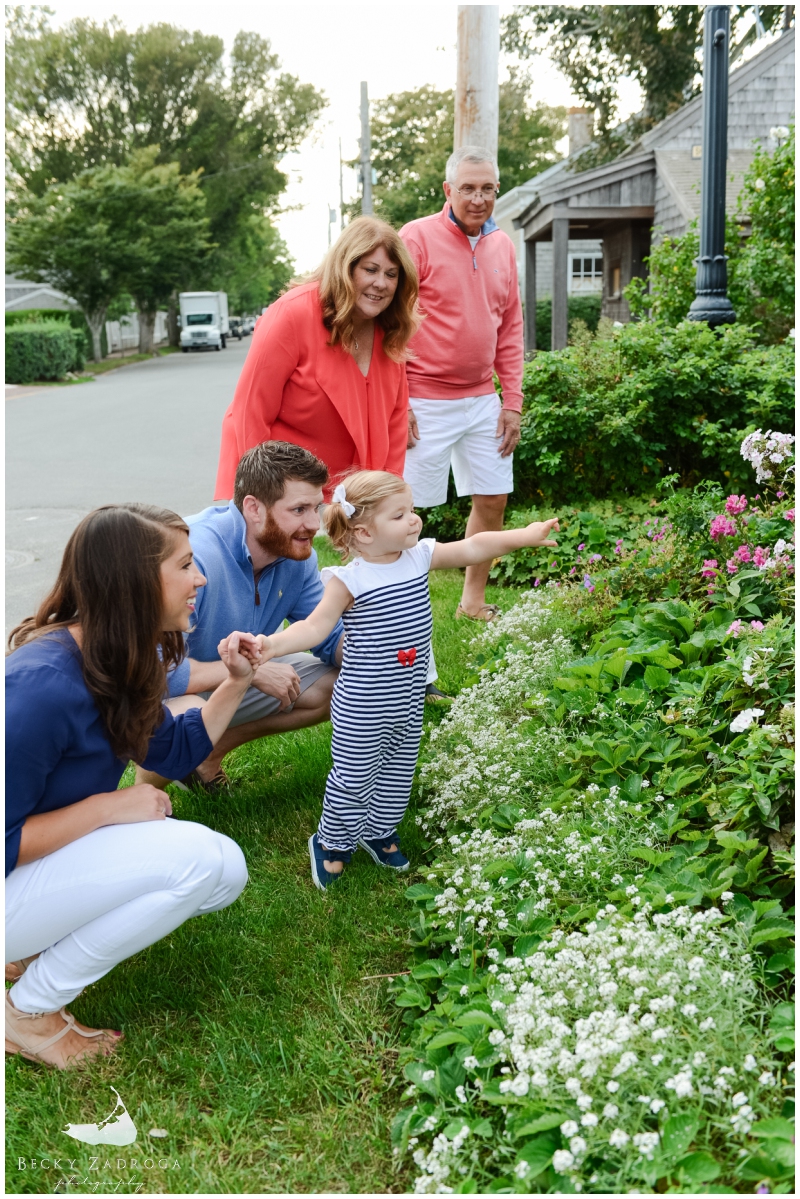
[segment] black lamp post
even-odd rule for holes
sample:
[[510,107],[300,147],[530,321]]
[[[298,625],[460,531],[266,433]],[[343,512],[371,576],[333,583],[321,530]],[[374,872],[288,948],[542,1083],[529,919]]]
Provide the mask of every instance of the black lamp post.
[[689,320],[705,322],[712,327],[735,322],[736,314],[727,295],[727,258],[725,254],[725,204],[727,149],[728,73],[730,30],[729,5],[706,6],[704,29],[702,182],[701,202],[700,255],[697,261],[696,296],[687,315]]

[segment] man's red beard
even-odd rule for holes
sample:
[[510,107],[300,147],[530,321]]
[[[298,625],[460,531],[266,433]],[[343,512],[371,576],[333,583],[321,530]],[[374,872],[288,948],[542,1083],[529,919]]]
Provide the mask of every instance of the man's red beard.
[[269,509],[267,508],[264,527],[261,532],[254,535],[255,540],[264,551],[276,557],[281,557],[296,560],[304,560],[310,557],[312,550],[312,535],[309,533],[309,540],[304,546],[293,540],[292,536],[280,528],[274,520]]

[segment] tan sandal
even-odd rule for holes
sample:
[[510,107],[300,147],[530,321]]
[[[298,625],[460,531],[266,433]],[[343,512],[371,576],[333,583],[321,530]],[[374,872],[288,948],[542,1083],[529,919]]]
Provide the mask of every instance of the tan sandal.
[[40,955],[38,953],[30,956],[14,961],[5,964],[5,981],[16,982],[24,973],[28,965]]
[[495,604],[483,604],[476,614],[468,613],[459,602],[456,610],[455,619],[460,619],[464,618],[469,620],[488,623],[496,619],[501,613],[499,606]]
[[[65,1022],[63,1027],[56,1033],[42,1039],[42,1034],[37,1032],[37,1022],[41,1022],[45,1016],[54,1013],[25,1013],[16,1009],[10,999],[9,992],[6,992],[5,1013],[5,1053],[11,1055],[18,1054],[28,1060],[59,1069],[68,1069],[82,1058],[69,1059],[67,1064],[61,1066],[42,1058],[42,1053],[60,1040],[71,1031],[88,1040],[92,1040],[101,1037],[113,1037],[118,1041],[122,1039],[122,1033],[116,1033],[109,1029],[85,1030],[78,1026],[74,1016],[62,1007],[59,1013]],[[106,1053],[112,1052],[117,1045],[110,1041]]]

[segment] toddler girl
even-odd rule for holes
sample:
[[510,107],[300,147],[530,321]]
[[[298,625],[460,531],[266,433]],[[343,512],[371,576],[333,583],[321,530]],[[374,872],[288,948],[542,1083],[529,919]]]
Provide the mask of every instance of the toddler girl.
[[427,576],[430,569],[469,567],[524,546],[555,545],[547,536],[558,525],[556,520],[534,523],[523,529],[480,533],[454,544],[418,538],[423,523],[413,509],[411,489],[398,477],[383,471],[361,471],[347,477],[333,492],[333,500],[326,511],[326,532],[344,559],[354,554],[348,565],[323,568],[324,597],[309,617],[269,637],[259,637],[263,660],[311,648],[326,639],[341,616],[345,630],[343,664],[334,688],[331,706],[333,768],[329,774],[318,831],[308,839],[314,884],[323,891],[335,881],[359,844],[381,866],[400,871],[408,869],[409,861],[401,852],[397,830],[409,800],[422,732],[424,701],[432,622]]

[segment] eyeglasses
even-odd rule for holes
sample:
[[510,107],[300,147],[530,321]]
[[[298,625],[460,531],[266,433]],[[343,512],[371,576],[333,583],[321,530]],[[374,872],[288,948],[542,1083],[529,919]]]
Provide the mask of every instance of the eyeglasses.
[[489,200],[495,197],[499,194],[499,185],[486,185],[481,188],[476,188],[468,185],[460,188],[453,186],[453,190],[459,193],[463,198],[468,200],[479,194],[484,200]]

